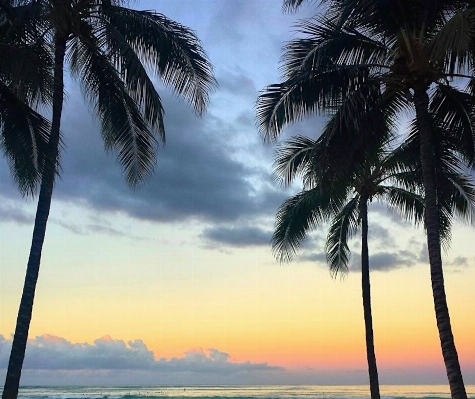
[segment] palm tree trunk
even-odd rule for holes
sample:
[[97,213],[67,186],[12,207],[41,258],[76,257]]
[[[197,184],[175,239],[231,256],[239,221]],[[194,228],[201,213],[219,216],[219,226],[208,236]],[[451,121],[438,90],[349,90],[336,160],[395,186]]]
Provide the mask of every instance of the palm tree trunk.
[[42,177],[41,187],[38,202],[33,234],[31,247],[20,305],[18,313],[16,326],[7,372],[2,399],[17,399],[19,386],[22,368],[25,355],[28,333],[31,319],[36,286],[39,270],[42,250],[50,208],[59,149],[60,123],[62,111],[64,86],[63,81],[63,69],[66,46],[66,38],[56,34],[55,39],[55,57],[54,80],[53,109],[51,132],[48,145],[48,154]]
[[368,211],[367,202],[368,200],[363,194],[360,199],[359,210],[362,226],[362,242],[361,257],[362,279],[362,294],[364,314],[366,346],[366,349],[370,386],[371,399],[380,399],[379,381],[374,346],[374,341],[372,317],[369,266],[368,235]]
[[439,231],[439,218],[437,204],[437,191],[435,175],[434,149],[430,116],[428,110],[429,100],[426,88],[419,88],[414,91],[414,102],[416,110],[416,115],[420,138],[420,152],[425,194],[425,222],[426,226],[431,278],[434,303],[437,324],[443,357],[449,382],[452,399],[467,399],[467,396],[452,332],[444,284]]

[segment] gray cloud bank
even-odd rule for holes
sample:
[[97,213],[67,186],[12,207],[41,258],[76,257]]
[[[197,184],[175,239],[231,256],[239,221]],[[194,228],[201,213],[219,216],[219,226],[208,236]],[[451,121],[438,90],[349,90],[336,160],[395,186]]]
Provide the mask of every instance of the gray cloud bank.
[[[224,375],[243,372],[256,371],[273,371],[282,370],[282,368],[262,363],[255,363],[247,362],[239,363],[230,361],[230,355],[214,348],[205,351],[201,348],[187,352],[180,358],[175,357],[170,359],[161,358],[156,360],[153,352],[149,350],[144,342],[139,339],[132,341],[117,340],[107,336],[94,340],[93,344],[85,343],[72,343],[64,338],[45,334],[29,340],[25,358],[24,369],[49,370],[146,370],[169,372],[183,372],[208,373]],[[11,348],[11,341],[0,334],[0,367],[5,368],[8,363],[8,358]]]
[[[172,105],[167,108],[167,132],[168,138],[166,146],[158,149],[155,171],[142,186],[132,191],[125,182],[114,154],[105,154],[97,124],[86,111],[78,94],[73,94],[66,108],[64,120],[65,148],[62,158],[61,178],[57,180],[53,200],[86,206],[103,214],[120,212],[133,218],[159,223],[178,223],[192,220],[215,225],[232,223],[234,230],[208,231],[202,236],[208,241],[216,239],[216,243],[241,247],[246,241],[251,245],[267,245],[269,240],[263,238],[271,227],[271,223],[263,230],[254,226],[252,230],[247,228],[248,221],[272,217],[279,205],[287,195],[272,185],[269,170],[271,149],[263,146],[252,126],[252,122],[241,128],[248,133],[246,139],[238,130],[241,122],[227,123],[212,116],[200,120],[183,104],[175,102],[168,95],[168,100]],[[34,212],[28,213],[23,209],[21,198],[12,184],[6,162],[0,165],[0,190],[3,200],[0,209],[1,220],[25,224],[33,224]],[[87,233],[90,229],[85,226],[75,226],[73,233]],[[254,156],[268,161],[256,163]],[[250,235],[246,238],[241,235],[247,230]]]
[[[188,351],[181,357],[156,359],[141,339],[126,342],[105,336],[90,343],[73,343],[61,337],[45,334],[29,340],[22,375],[22,384],[27,385],[88,385],[92,386],[121,385],[253,385],[257,384],[272,385],[319,384],[323,385],[338,384],[367,384],[367,373],[362,369],[347,369],[343,366],[337,370],[322,365],[313,367],[300,367],[289,369],[264,363],[242,362],[235,362],[230,359],[230,355],[215,348],[204,350],[200,348]],[[411,383],[420,384],[443,383],[446,378],[442,364],[423,370],[410,368],[398,369],[381,367],[380,374],[382,383],[389,384]],[[4,378],[11,347],[11,340],[0,335],[0,378]],[[468,367],[468,383],[473,380],[470,373],[473,367]]]

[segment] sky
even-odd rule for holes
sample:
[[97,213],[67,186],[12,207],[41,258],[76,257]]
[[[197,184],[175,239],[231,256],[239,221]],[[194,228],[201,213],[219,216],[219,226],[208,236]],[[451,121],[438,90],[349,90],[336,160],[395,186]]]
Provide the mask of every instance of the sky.
[[[219,87],[212,93],[207,113],[199,119],[187,104],[159,85],[165,109],[166,146],[159,150],[155,172],[138,190],[129,189],[114,154],[105,152],[97,123],[76,82],[67,79],[67,97],[62,122],[64,142],[61,178],[56,183],[43,254],[22,379],[22,384],[327,384],[368,384],[357,236],[350,242],[353,257],[347,277],[332,279],[323,252],[327,225],[310,234],[298,257],[290,264],[277,263],[269,245],[277,206],[301,188],[298,183],[285,190],[275,184],[271,173],[274,147],[263,143],[256,128],[254,105],[260,89],[280,80],[279,63],[283,44],[296,36],[295,23],[316,13],[315,3],[307,4],[294,14],[282,13],[282,0],[144,0],[133,3],[137,9],[153,9],[195,30],[211,60]],[[398,218],[379,203],[370,204],[370,251],[374,336],[381,384],[447,384],[435,320],[424,231]],[[11,179],[6,159],[0,159],[0,380],[4,378],[20,299],[35,214],[35,198],[21,198]],[[444,253],[445,282],[452,326],[466,384],[475,384],[475,317],[475,254],[473,227],[455,223],[450,249]],[[285,128],[283,139],[299,134],[317,137],[326,119],[315,116]]]

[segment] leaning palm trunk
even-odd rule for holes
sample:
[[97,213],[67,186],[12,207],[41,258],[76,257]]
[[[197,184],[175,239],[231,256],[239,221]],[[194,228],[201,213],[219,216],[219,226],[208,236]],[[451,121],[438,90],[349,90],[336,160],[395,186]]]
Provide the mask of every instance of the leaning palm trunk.
[[361,266],[362,272],[362,294],[364,314],[365,329],[366,349],[370,386],[371,399],[380,399],[379,383],[374,344],[371,301],[369,265],[368,234],[368,214],[367,199],[363,195],[360,201],[359,208],[362,230]]
[[18,393],[19,385],[26,347],[33,306],[34,299],[40,264],[42,249],[46,231],[46,226],[50,208],[53,183],[52,178],[44,173],[38,202],[31,247],[20,305],[18,313],[15,332],[6,377],[2,398],[5,399],[17,399]]
[[36,285],[39,272],[42,250],[51,203],[57,160],[59,151],[60,124],[63,102],[63,80],[64,74],[63,69],[66,46],[66,39],[57,35],[55,39],[55,60],[54,79],[53,112],[50,138],[48,145],[48,155],[43,173],[30,252],[21,300],[17,320],[2,398],[3,399],[17,399],[23,362],[24,360],[29,328],[32,314]]
[[427,231],[427,239],[433,296],[436,318],[443,356],[450,387],[452,399],[467,399],[467,396],[452,332],[444,285],[439,230],[439,215],[437,203],[437,190],[435,176],[434,152],[433,139],[431,133],[430,117],[428,111],[429,99],[425,88],[415,89],[414,100],[417,121],[420,133],[420,152],[426,202],[425,215],[425,223]]

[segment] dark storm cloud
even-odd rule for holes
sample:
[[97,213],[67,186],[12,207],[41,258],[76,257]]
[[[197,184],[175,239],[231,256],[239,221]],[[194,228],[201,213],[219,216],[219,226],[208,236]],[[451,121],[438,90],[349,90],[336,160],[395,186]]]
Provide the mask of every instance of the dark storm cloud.
[[[124,181],[120,166],[114,159],[114,154],[105,155],[97,124],[93,123],[78,99],[74,99],[66,110],[63,126],[66,147],[62,157],[62,173],[57,182],[53,199],[84,203],[100,211],[120,211],[136,218],[157,221],[181,221],[191,218],[213,221],[228,221],[263,213],[273,214],[283,196],[267,185],[257,191],[255,181],[268,174],[265,169],[267,165],[261,167],[249,166],[233,158],[233,147],[226,142],[226,135],[233,134],[232,127],[221,122],[214,127],[213,117],[207,122],[198,119],[182,103],[168,108],[167,129],[167,145],[158,151],[158,159],[154,174],[137,190],[131,190]],[[4,179],[2,183],[2,195],[18,197],[14,187]],[[25,222],[29,219],[19,211],[8,209],[6,216]],[[6,163],[2,163],[2,175],[8,174]],[[265,203],[270,198],[271,204]]]

